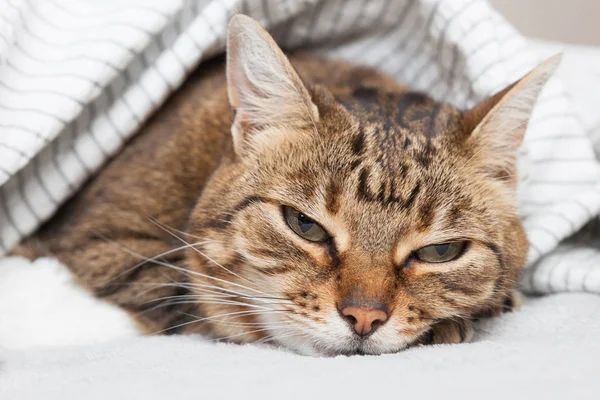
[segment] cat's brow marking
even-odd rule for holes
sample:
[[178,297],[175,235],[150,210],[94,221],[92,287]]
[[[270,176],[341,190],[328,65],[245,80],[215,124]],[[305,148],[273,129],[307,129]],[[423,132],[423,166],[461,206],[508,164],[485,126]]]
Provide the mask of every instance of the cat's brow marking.
[[365,148],[365,134],[364,129],[362,125],[360,125],[358,131],[358,132],[352,141],[352,150],[355,155],[359,156],[364,152]]
[[342,189],[339,181],[334,177],[332,177],[327,188],[326,193],[326,206],[327,210],[333,214],[337,214],[340,208],[340,197]]
[[359,200],[371,202],[377,202],[384,206],[388,206],[391,204],[396,204],[404,208],[408,208],[412,207],[420,192],[421,184],[418,180],[412,188],[406,198],[403,198],[397,194],[396,181],[393,177],[383,178],[380,181],[376,192],[372,190],[373,182],[371,171],[368,167],[362,168],[358,178],[358,184],[356,190],[356,195]]

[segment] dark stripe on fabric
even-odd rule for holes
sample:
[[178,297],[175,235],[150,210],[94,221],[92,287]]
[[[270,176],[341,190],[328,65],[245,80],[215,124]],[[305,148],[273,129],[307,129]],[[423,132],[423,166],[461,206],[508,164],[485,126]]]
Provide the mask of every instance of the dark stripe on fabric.
[[[410,39],[410,35],[404,35],[393,48],[386,52],[385,52],[384,56],[380,58],[373,62],[373,65],[377,68],[382,70],[381,66],[388,62],[388,61],[396,56],[407,44]],[[390,39],[397,33],[396,28],[399,26],[403,26],[408,15],[412,12],[413,6],[417,4],[417,0],[410,0],[407,4],[397,25],[390,28],[390,34],[386,39]],[[418,17],[413,19],[417,22]],[[369,47],[373,45],[370,43]]]
[[[38,182],[39,182],[40,186],[48,198],[54,206],[57,206],[59,202],[51,193],[46,183],[42,178],[39,163],[39,157],[35,157],[33,160],[33,167],[34,175]],[[48,151],[50,151],[53,149],[49,146]]]
[[71,142],[71,147],[72,153],[75,157],[86,173],[89,176],[92,172],[91,168],[83,161],[83,159],[77,150],[77,148],[76,144],[78,135],[77,132],[75,125],[75,120],[74,122],[70,124],[71,136],[70,134]]
[[[404,71],[407,66],[412,62],[418,51],[422,51],[421,50],[428,38],[428,33],[430,30],[433,23],[434,18],[437,13],[442,1],[436,1],[427,17],[424,27],[420,30],[423,32],[422,37],[418,45],[414,46],[414,51],[410,54],[406,54],[403,58],[404,62],[399,65],[392,73],[393,76],[397,76],[401,71]],[[406,35],[409,37],[411,35]]]
[[16,223],[11,213],[10,212],[7,201],[6,196],[3,189],[7,186],[3,186],[5,187],[0,187],[0,202],[7,221],[11,226],[18,234],[20,237],[24,237],[25,235],[24,233]]
[[[377,42],[384,41],[392,37],[397,33],[396,28],[403,25],[405,19],[412,7],[417,2],[414,0],[406,0],[403,8],[399,13],[400,16],[397,23],[390,26],[386,31],[382,33],[380,38],[377,38]],[[349,56],[349,59],[353,59],[370,60],[369,54],[374,46],[374,40],[369,40],[362,46],[361,46]],[[392,4],[393,0],[388,0],[387,5],[382,6],[380,15],[378,19],[379,23],[382,24],[389,11],[389,6]],[[386,60],[393,55],[385,53],[385,54]],[[373,65],[381,64],[383,62],[375,62]],[[379,25],[375,21],[374,26]]]
[[6,66],[13,70],[15,72],[23,76],[30,78],[64,78],[75,79],[84,81],[88,83],[97,89],[101,89],[102,88],[99,82],[88,78],[84,76],[72,73],[63,72],[59,73],[39,74],[34,74],[26,72],[22,70],[11,62],[10,58],[6,63]]
[[85,128],[88,130],[90,139],[93,141],[99,151],[101,152],[105,159],[109,157],[110,152],[103,147],[100,142],[96,136],[92,127],[93,123],[96,119],[98,117],[95,102],[92,102],[89,106],[90,115]]
[[37,214],[34,207],[26,193],[24,185],[24,180],[21,175],[22,171],[21,171],[13,176],[16,180],[19,193],[22,199],[24,204],[30,213],[35,219],[38,224],[42,221],[41,216]]
[[319,2],[313,7],[313,12],[311,16],[307,31],[308,35],[306,38],[306,46],[316,42],[314,35],[315,29],[317,25],[317,22],[321,14],[321,12],[324,6],[325,2]]
[[73,61],[90,61],[101,64],[114,71],[119,73],[122,72],[121,68],[100,58],[95,57],[87,55],[81,55],[69,57],[62,58],[61,60],[42,59],[30,53],[22,47],[16,42],[13,47],[18,50],[23,55],[34,61],[44,64],[55,64]]
[[[137,25],[122,23],[124,22],[113,22],[97,26],[89,27],[90,28],[82,27],[72,28],[58,25],[36,13],[35,13],[39,18],[44,20],[48,25],[58,30],[63,31],[73,31],[78,33],[84,31],[89,30],[93,31],[99,29],[103,30],[118,27],[126,27],[149,36],[150,36],[154,33],[149,30],[145,29],[142,27]],[[64,13],[76,16],[81,16],[81,14],[77,14],[68,9],[64,7],[60,6],[58,2],[51,0],[45,0],[49,2],[48,3],[64,12]],[[33,10],[36,7],[32,7]]]
[[[435,57],[439,57],[442,54],[444,45],[446,45],[446,40],[445,38],[448,30],[452,25],[456,18],[469,9],[472,5],[480,3],[480,0],[472,0],[466,3],[465,3],[449,17],[446,19],[445,23],[438,36],[437,45],[437,51],[431,53],[427,60],[424,64],[423,68],[418,69],[416,74],[413,78],[413,82],[419,82],[431,66],[436,64],[434,62]],[[420,49],[426,39],[426,36],[423,41],[417,48]],[[431,22],[427,25],[430,26]],[[430,19],[434,16],[432,15]]]
[[70,191],[74,191],[76,188],[73,182],[70,181],[65,172],[62,165],[58,160],[57,156],[60,152],[59,145],[60,147],[60,141],[63,135],[59,136],[52,144],[53,147],[52,152],[52,162],[55,168],[61,177],[61,179],[65,182],[68,187]]
[[[17,112],[27,112],[34,113],[49,117],[66,126],[67,121],[60,117],[50,113],[44,111],[28,108],[17,108],[1,104],[0,103],[0,108],[10,111]],[[31,132],[35,132],[26,128],[18,126],[14,126],[14,128],[22,129]],[[39,133],[36,134],[41,137]],[[0,127],[5,127],[4,125]]]
[[167,20],[170,18],[170,15],[165,13],[160,10],[149,7],[145,7],[140,5],[135,5],[129,6],[125,8],[120,8],[114,12],[110,11],[102,13],[96,11],[92,13],[77,12],[73,10],[62,7],[59,2],[51,1],[51,4],[65,12],[74,16],[83,17],[88,17],[92,19],[97,19],[98,17],[102,17],[112,15],[126,11],[134,11],[141,10],[150,12],[155,14],[161,16]]
[[11,151],[15,153],[20,157],[25,159],[27,160],[29,160],[33,157],[29,155],[28,155],[18,148],[14,147],[13,146],[6,143],[0,142],[0,147],[4,148]]
[[[45,44],[52,47],[72,47],[81,45],[86,46],[92,46],[100,43],[104,43],[113,45],[128,52],[133,55],[138,54],[135,50],[126,46],[119,42],[110,39],[100,38],[79,40],[65,44],[54,43],[33,33],[29,27],[28,21],[31,19],[23,15],[20,8],[13,6],[10,2],[6,2],[10,7],[17,10],[17,12],[23,22],[22,26],[32,37]],[[55,25],[39,14],[36,7],[30,7],[29,12],[34,16],[51,28],[62,31],[65,29]]]

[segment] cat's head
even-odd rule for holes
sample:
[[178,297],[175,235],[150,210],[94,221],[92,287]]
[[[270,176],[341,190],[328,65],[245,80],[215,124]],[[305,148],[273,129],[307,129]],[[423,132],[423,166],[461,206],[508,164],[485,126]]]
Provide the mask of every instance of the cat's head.
[[[404,91],[376,73],[361,69],[363,80],[330,90],[321,85],[304,82],[269,35],[250,18],[236,15],[229,26],[227,63],[228,95],[235,114],[231,129],[235,154],[223,162],[205,188],[190,219],[189,233],[200,238],[195,250],[189,249],[190,268],[197,272],[197,294],[214,336],[238,342],[271,341],[305,354],[375,354],[399,351],[423,337],[438,321],[472,317],[499,306],[516,283],[529,246],[515,208],[516,154],[538,93],[558,63],[556,59],[548,61],[515,84],[466,113],[417,93]],[[336,77],[336,73],[315,70],[314,75]],[[340,70],[339,75],[354,73]]]

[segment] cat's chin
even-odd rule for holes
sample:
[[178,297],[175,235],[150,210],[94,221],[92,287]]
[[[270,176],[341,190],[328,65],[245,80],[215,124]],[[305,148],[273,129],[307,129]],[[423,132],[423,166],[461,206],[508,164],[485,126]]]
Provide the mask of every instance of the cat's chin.
[[305,347],[302,352],[296,351],[298,353],[305,356],[322,357],[352,356],[374,356],[397,353],[406,349],[409,345],[404,345],[404,346],[388,348],[378,348],[371,346],[360,346],[344,348],[329,348],[322,346],[312,346],[312,349],[308,352]]
[[297,341],[284,340],[278,341],[278,345],[288,350],[303,356],[322,357],[352,356],[361,355],[363,356],[389,354],[400,352],[412,346],[413,342],[396,343],[392,345],[378,345],[369,340],[358,340],[343,344],[337,343],[326,344],[319,340],[306,340]]

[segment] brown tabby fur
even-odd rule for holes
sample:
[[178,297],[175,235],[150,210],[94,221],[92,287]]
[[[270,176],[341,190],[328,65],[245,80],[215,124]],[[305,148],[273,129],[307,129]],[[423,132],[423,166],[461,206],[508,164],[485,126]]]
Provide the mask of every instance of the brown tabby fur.
[[[495,157],[486,135],[472,133],[505,93],[470,112],[464,112],[398,85],[394,80],[374,70],[304,54],[290,57],[318,111],[318,120],[282,126],[239,125],[247,132],[241,149],[235,147],[230,134],[234,114],[228,100],[226,77],[222,61],[203,65],[110,164],[27,245],[60,258],[88,290],[130,312],[146,333],[200,333],[237,342],[273,341],[305,354],[389,353],[429,339],[437,343],[466,341],[471,337],[470,319],[497,313],[512,294],[529,247],[515,210],[514,189],[516,180],[514,166],[509,164],[520,141],[519,133],[502,169],[485,160]],[[384,307],[390,316],[387,322],[366,339],[357,339],[339,313],[340,303],[350,300],[363,306]],[[318,222],[333,237],[331,243],[309,243],[290,230],[282,216],[281,205],[293,206]],[[423,246],[465,239],[470,243],[462,256],[448,263],[430,264],[417,261],[411,254]]]

